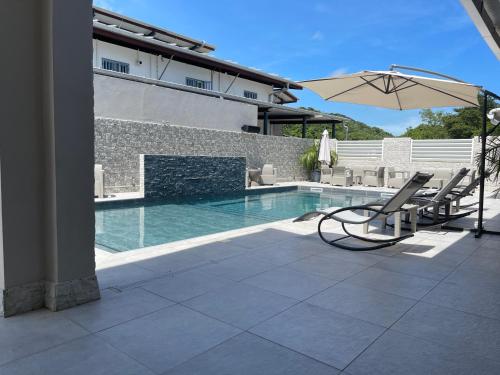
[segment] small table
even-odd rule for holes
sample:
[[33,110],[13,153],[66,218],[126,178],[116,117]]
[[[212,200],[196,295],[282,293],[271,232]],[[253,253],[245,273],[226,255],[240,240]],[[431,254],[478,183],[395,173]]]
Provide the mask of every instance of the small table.
[[[408,212],[410,216],[410,223],[411,233],[415,233],[417,230],[418,210],[419,206],[414,204],[406,204],[402,206],[402,209]],[[401,223],[400,216],[400,212],[399,215],[399,223]]]

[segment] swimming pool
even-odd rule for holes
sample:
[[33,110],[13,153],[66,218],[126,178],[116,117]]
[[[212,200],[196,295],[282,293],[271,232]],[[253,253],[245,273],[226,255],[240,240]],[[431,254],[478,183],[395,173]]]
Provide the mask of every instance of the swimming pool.
[[97,206],[95,215],[96,223],[96,247],[109,251],[120,252],[236,229],[297,217],[309,211],[335,206],[342,207],[370,202],[380,198],[380,193],[342,190],[326,193],[297,190],[276,192],[267,190],[237,196],[194,198],[169,202],[164,201],[119,203]]

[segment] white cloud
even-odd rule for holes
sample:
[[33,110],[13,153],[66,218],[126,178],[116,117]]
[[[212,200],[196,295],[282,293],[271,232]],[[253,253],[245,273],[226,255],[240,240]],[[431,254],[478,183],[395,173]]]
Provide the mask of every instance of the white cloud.
[[315,31],[313,35],[312,34],[311,39],[316,41],[320,41],[324,39],[324,34],[320,31]]
[[330,73],[329,77],[334,77],[342,75],[347,73],[348,71],[348,69],[344,67],[343,67],[336,69]]

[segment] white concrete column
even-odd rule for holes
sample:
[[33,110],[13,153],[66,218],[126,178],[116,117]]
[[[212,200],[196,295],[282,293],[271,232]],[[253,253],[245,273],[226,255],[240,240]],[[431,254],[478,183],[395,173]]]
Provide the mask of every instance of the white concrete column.
[[92,28],[91,0],[68,1],[64,0],[24,0],[4,2],[1,12],[6,15],[0,25],[0,39],[3,50],[8,51],[0,61],[0,68],[4,77],[0,90],[3,119],[0,129],[0,183],[1,188],[0,283],[1,298],[0,312],[7,316],[46,306],[52,310],[59,310],[99,298],[94,259],[93,152]]

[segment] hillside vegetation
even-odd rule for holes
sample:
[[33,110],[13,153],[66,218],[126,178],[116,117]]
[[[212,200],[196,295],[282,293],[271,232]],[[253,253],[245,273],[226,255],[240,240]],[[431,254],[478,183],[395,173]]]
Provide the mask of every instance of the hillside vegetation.
[[[449,112],[442,111],[438,110],[424,109],[420,111],[420,124],[415,127],[410,127],[399,137],[410,137],[414,139],[461,139],[470,138],[480,135],[482,124],[482,109],[483,97],[479,96],[480,107],[460,108],[456,108]],[[349,127],[348,140],[380,140],[387,137],[394,137],[392,134],[378,127],[374,127],[341,114],[335,113],[329,113],[345,119],[344,123]],[[315,125],[311,124],[307,126],[306,137],[319,139],[324,129],[328,129],[331,138],[331,125]],[[285,136],[301,137],[302,133],[302,124],[285,125],[283,132]],[[345,131],[341,124],[337,124],[336,138],[340,140],[345,140]],[[500,106],[500,104],[491,99],[488,101],[488,108],[491,109]],[[500,128],[495,134],[500,136]],[[308,107],[303,109],[315,110],[316,109]],[[491,126],[489,120],[487,126]]]
[[[357,121],[344,115],[335,113],[329,113],[331,114],[345,119],[344,124],[348,125],[349,129],[348,134],[348,140],[380,140],[387,137],[393,137],[392,134],[380,128],[371,126],[359,121]],[[319,139],[324,129],[328,129],[331,138],[331,125],[308,124],[306,132],[306,137]],[[283,134],[286,136],[302,137],[302,124],[294,124],[292,125],[286,125],[283,130]],[[345,140],[345,130],[341,124],[337,124],[336,129],[336,138],[340,140]],[[316,110],[312,108],[305,108],[311,110]]]

